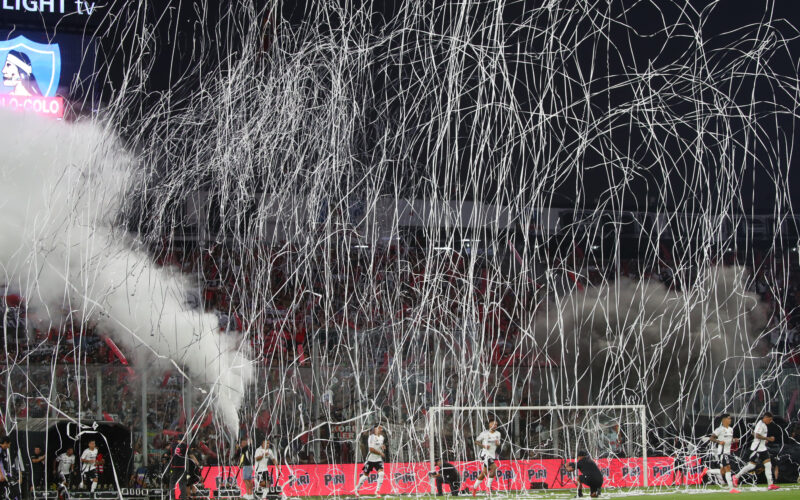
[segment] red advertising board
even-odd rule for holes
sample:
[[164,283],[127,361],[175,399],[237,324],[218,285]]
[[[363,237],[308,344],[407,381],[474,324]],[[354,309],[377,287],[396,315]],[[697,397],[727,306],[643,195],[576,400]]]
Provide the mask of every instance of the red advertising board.
[[[279,482],[287,496],[320,496],[352,493],[356,485],[361,468],[359,464],[316,464],[312,465],[281,466]],[[545,483],[549,489],[572,488],[574,484],[563,467],[564,462],[556,459],[537,460],[501,460],[492,489],[498,491],[524,490],[529,488],[532,482]],[[385,467],[385,477],[380,493],[429,493],[435,490],[429,476],[430,464],[426,463],[387,463]],[[702,467],[695,458],[676,471],[675,459],[668,457],[649,457],[648,461],[649,481],[650,486],[664,486],[676,484],[700,484]],[[643,458],[599,459],[597,463],[605,477],[604,487],[630,487],[643,485]],[[203,471],[205,487],[213,491],[223,486],[237,484],[241,490],[244,486],[239,467],[206,467]],[[461,473],[464,484],[472,487],[480,471],[481,464],[477,462],[453,462]],[[366,494],[374,493],[377,485],[377,475],[373,472],[361,490]],[[483,483],[479,489],[486,490]]]

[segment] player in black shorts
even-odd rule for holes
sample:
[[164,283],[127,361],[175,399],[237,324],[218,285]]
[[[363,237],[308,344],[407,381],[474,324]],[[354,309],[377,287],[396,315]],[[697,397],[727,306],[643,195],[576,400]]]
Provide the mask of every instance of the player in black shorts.
[[443,485],[445,484],[449,485],[452,495],[457,496],[459,493],[461,486],[461,477],[456,468],[448,462],[438,458],[435,463],[439,470],[431,473],[431,477],[435,479],[438,497],[443,495]]
[[94,440],[90,440],[87,448],[83,450],[80,458],[81,468],[81,479],[80,488],[83,489],[88,485],[91,492],[94,492],[98,484],[97,463],[97,457],[99,453]]
[[565,466],[568,471],[573,472],[577,469],[581,473],[576,480],[578,488],[578,496],[583,497],[582,487],[584,485],[590,488],[590,497],[594,498],[598,497],[601,493],[604,479],[600,470],[596,464],[588,455],[585,451],[578,451],[577,463],[570,463]]
[[368,449],[367,459],[363,467],[359,481],[354,493],[358,497],[359,491],[372,471],[377,471],[377,486],[375,492],[375,496],[380,496],[380,492],[384,477],[385,442],[385,438],[383,434],[383,429],[381,425],[377,425],[369,436],[367,445]]
[[202,468],[196,456],[194,448],[191,448],[186,458],[186,466],[185,470],[186,482],[186,486],[190,497],[195,496],[198,492],[198,485],[202,485],[202,477],[201,472]]
[[767,443],[775,442],[775,436],[769,436],[769,426],[772,422],[773,416],[770,412],[765,412],[761,419],[757,422],[753,431],[753,440],[750,447],[750,453],[747,465],[740,470],[733,478],[733,482],[734,486],[738,486],[738,481],[742,475],[746,474],[755,469],[757,463],[761,463],[764,467],[764,471],[768,484],[768,490],[780,489],[778,485],[774,484],[771,457],[767,447]]

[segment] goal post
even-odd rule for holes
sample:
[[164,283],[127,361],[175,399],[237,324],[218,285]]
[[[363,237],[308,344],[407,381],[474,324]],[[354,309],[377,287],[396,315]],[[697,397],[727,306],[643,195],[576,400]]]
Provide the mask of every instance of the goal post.
[[[525,429],[535,426],[543,429],[542,422],[548,422],[543,432],[549,432],[550,443],[545,446],[541,441],[530,445],[527,432],[524,443],[512,444],[518,451],[531,452],[538,449],[564,458],[573,457],[579,446],[587,448],[592,455],[597,456],[603,432],[613,436],[613,432],[629,435],[634,439],[623,441],[637,458],[642,457],[642,486],[649,487],[649,480],[647,430],[647,410],[645,405],[547,405],[543,406],[432,406],[428,408],[427,422],[430,465],[432,469],[437,455],[437,438],[439,449],[459,447],[454,443],[460,439],[454,435],[467,426],[466,420],[471,420],[474,428],[476,421],[485,422],[489,416],[501,421],[505,428],[504,436],[521,427],[520,420],[524,420]],[[633,451],[633,445],[640,446],[640,454]],[[453,435],[443,436],[446,426]],[[461,449],[466,445],[466,440],[461,436]],[[615,431],[610,430],[616,426]]]

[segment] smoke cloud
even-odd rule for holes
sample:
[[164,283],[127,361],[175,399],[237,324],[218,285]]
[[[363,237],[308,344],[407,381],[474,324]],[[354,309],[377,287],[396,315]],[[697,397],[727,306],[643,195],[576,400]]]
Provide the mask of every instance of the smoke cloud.
[[181,367],[196,385],[208,388],[218,415],[231,433],[238,429],[238,411],[246,386],[252,377],[252,368],[238,336],[219,333],[217,316],[190,309],[185,303],[192,282],[171,269],[156,266],[131,236],[115,225],[126,192],[136,180],[137,164],[110,133],[95,124],[69,124],[27,115],[2,112],[0,116],[0,150],[4,151],[0,173],[0,249],[1,281],[24,297],[38,321],[57,324],[70,315],[93,323],[141,361],[159,359]]
[[[752,371],[753,353],[767,320],[766,310],[756,294],[747,290],[747,270],[741,267],[711,267],[699,276],[687,292],[668,287],[654,279],[635,280],[623,278],[557,298],[536,316],[533,340],[559,367],[560,391],[564,399],[587,404],[613,404],[625,399],[625,392],[630,396],[629,404],[650,404],[651,410],[673,412],[676,403],[690,403],[698,396],[712,397],[721,403],[746,396],[754,390],[752,383],[736,385],[737,378]],[[734,395],[734,387],[743,392]]]

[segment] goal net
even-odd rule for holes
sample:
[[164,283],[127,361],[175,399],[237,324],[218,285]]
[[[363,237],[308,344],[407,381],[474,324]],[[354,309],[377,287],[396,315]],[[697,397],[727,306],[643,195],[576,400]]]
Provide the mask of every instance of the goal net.
[[[574,486],[573,477],[566,469],[567,463],[575,461],[579,453],[586,453],[596,461],[604,476],[606,487],[624,487],[649,486],[654,483],[649,470],[654,461],[648,457],[647,434],[647,415],[644,405],[608,405],[604,406],[556,406],[430,407],[428,415],[428,448],[431,465],[438,459],[453,463],[459,470],[463,485],[470,488],[474,486],[483,467],[477,437],[494,422],[500,435],[500,444],[496,450],[497,468],[491,490],[505,490],[569,488]],[[664,458],[655,461],[657,472],[673,472],[673,462],[662,468]],[[486,484],[479,484],[478,490],[486,489]]]

